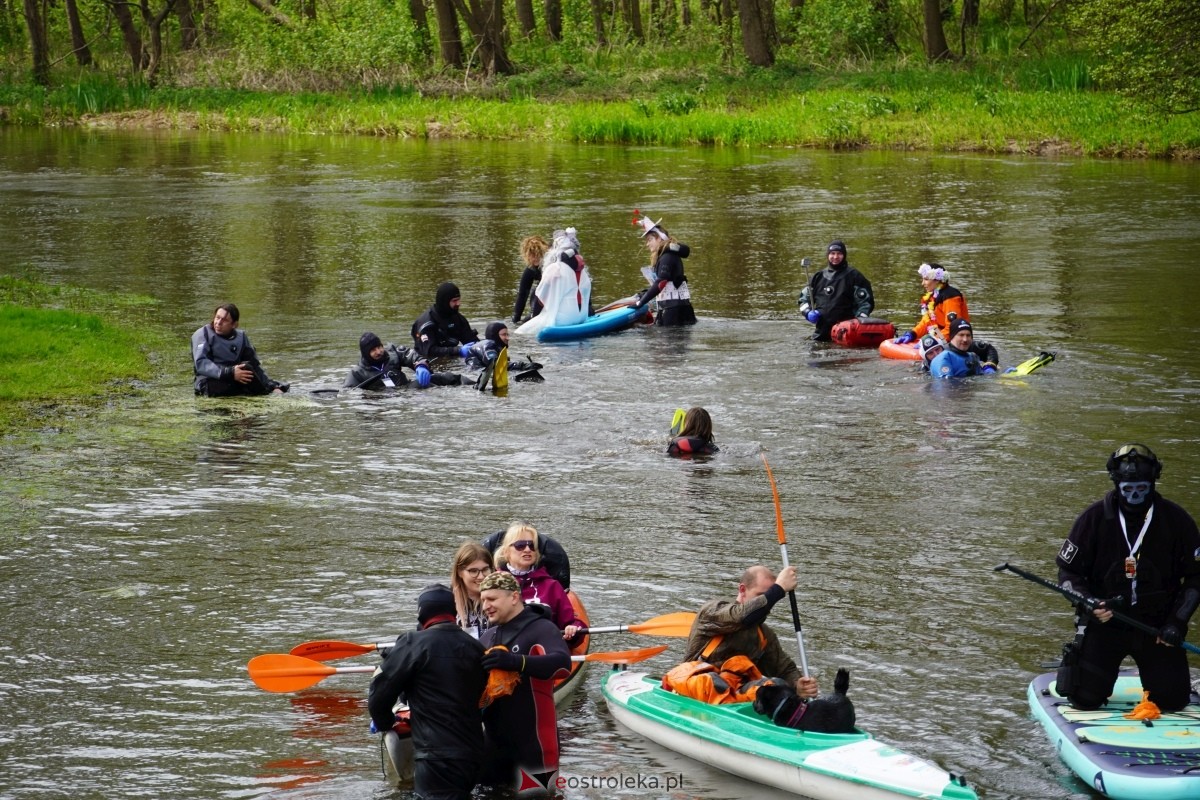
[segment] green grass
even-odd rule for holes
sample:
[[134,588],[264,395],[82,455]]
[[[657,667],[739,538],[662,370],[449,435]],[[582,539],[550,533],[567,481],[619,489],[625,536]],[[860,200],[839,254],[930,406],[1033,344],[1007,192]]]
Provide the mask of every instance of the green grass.
[[9,276],[0,277],[0,432],[34,419],[47,417],[47,408],[53,408],[56,416],[84,409],[90,403],[121,393],[136,391],[136,382],[150,380],[156,373],[156,352],[168,342],[165,334],[144,324],[141,312],[154,302],[148,298],[118,296],[76,288],[47,285]]

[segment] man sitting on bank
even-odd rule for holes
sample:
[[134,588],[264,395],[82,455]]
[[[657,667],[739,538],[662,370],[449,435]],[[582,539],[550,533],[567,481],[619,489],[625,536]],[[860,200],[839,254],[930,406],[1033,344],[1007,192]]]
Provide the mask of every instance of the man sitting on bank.
[[238,329],[240,313],[236,305],[227,302],[214,309],[212,322],[203,326],[194,333],[191,340],[195,376],[194,387],[196,394],[212,397],[243,395],[259,395],[287,392],[288,384],[270,379],[260,364],[258,357],[245,332]]

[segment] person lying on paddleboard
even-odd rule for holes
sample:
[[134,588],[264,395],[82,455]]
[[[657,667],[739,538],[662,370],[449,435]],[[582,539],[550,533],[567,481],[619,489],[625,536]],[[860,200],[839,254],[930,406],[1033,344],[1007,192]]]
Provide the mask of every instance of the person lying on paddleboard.
[[448,373],[431,373],[427,362],[411,349],[389,343],[385,346],[379,337],[372,332],[365,332],[360,338],[359,344],[361,357],[359,364],[351,369],[342,388],[354,388],[371,391],[389,389],[407,385],[409,380],[401,368],[406,367],[414,370],[416,384],[423,388],[433,383],[440,385],[460,384],[459,376]]
[[420,357],[431,361],[438,358],[453,357],[465,358],[469,351],[469,346],[478,341],[478,334],[459,310],[461,301],[459,288],[453,282],[444,282],[437,287],[434,304],[413,323],[411,330],[415,350]]
[[791,566],[785,567],[777,577],[764,565],[753,565],[741,575],[735,600],[711,600],[701,607],[689,634],[684,661],[704,660],[712,664],[720,664],[737,655],[746,656],[764,676],[780,678],[793,686],[800,698],[815,698],[820,693],[816,679],[804,676],[791,657],[786,654],[776,635],[765,623],[772,609],[797,584],[796,569]]
[[817,341],[831,341],[831,330],[837,323],[857,317],[865,319],[870,316],[874,308],[874,301],[871,283],[865,276],[849,264],[846,246],[841,240],[833,240],[827,248],[827,267],[811,276],[808,284],[802,292],[799,301],[800,309],[807,321],[815,325],[816,330],[811,338]]
[[691,301],[690,289],[684,271],[683,260],[690,256],[690,248],[672,237],[658,224],[662,221],[654,222],[647,216],[642,216],[639,221],[635,210],[634,224],[644,228],[641,235],[650,254],[654,279],[650,286],[637,295],[634,309],[638,312],[653,300],[657,299],[659,309],[655,322],[659,326],[681,326],[695,324],[697,320]]
[[496,572],[484,579],[481,588],[484,608],[492,625],[480,640],[486,650],[481,664],[487,671],[515,672],[519,678],[509,693],[489,698],[483,712],[486,752],[482,781],[485,785],[529,789],[527,776],[539,781],[543,787],[551,784],[561,761],[553,691],[554,681],[569,674],[571,663],[570,651],[543,606],[525,604],[516,579],[508,572]]
[[484,736],[480,726],[479,700],[488,679],[482,664],[484,646],[455,625],[455,602],[451,589],[437,583],[424,588],[417,601],[418,630],[399,635],[370,686],[367,704],[375,729],[385,736],[395,723],[394,705],[402,695],[409,706],[415,766],[414,789],[418,797],[469,798],[481,774],[481,766],[485,753]]
[[239,329],[240,311],[234,303],[226,303],[214,308],[212,321],[198,329],[191,337],[191,346],[194,363],[194,394],[212,397],[233,396],[251,396],[287,392],[289,384],[270,379],[262,367],[256,352],[244,331]]
[[[1190,620],[1200,605],[1200,533],[1193,518],[1182,507],[1162,497],[1155,489],[1163,465],[1145,444],[1128,444],[1115,450],[1105,465],[1114,486],[1101,500],[1092,504],[1076,519],[1056,558],[1060,586],[1094,599],[1121,598],[1119,606],[1104,602],[1078,622],[1087,624],[1082,636],[1066,648],[1056,690],[1079,709],[1096,709],[1112,694],[1123,658],[1131,655],[1139,670],[1143,689],[1149,692],[1148,700],[1162,711],[1176,711],[1188,704],[1191,687],[1187,653],[1180,645],[1185,641]],[[1113,608],[1158,632],[1149,634],[1113,619]]]
[[949,326],[954,320],[959,318],[970,321],[966,300],[960,290],[950,285],[948,273],[941,265],[934,263],[922,263],[918,270],[924,291],[920,301],[921,318],[913,328],[894,339],[895,343],[904,344],[915,341],[934,329],[945,339],[950,339]]
[[996,373],[998,366],[998,353],[995,347],[986,342],[975,342],[972,326],[967,320],[959,318],[949,324],[950,336],[946,347],[928,362],[929,371],[932,376],[940,378],[951,378]]
[[522,598],[528,603],[543,604],[550,609],[553,621],[562,632],[562,636],[572,647],[586,632],[587,624],[577,617],[574,608],[561,584],[549,575],[547,570],[539,566],[540,556],[537,543],[538,534],[535,528],[527,523],[515,523],[508,528],[502,541],[494,556],[494,563],[497,569],[512,574],[520,586]]
[[457,621],[460,627],[477,639],[490,625],[482,606],[480,587],[484,579],[493,572],[492,553],[480,543],[466,541],[456,551],[451,572],[451,586],[454,597]]
[[720,451],[713,440],[712,419],[708,412],[703,407],[692,407],[678,419],[678,424],[672,426],[672,438],[668,447],[668,455],[676,457],[688,457],[694,455],[710,455]]
[[534,286],[541,280],[543,259],[549,249],[549,245],[542,236],[534,235],[522,240],[520,247],[521,257],[525,265],[519,283],[517,296],[514,306],[512,321],[516,326],[529,318],[521,319],[528,301],[530,304],[530,318],[538,315],[542,309],[542,303],[533,292]]

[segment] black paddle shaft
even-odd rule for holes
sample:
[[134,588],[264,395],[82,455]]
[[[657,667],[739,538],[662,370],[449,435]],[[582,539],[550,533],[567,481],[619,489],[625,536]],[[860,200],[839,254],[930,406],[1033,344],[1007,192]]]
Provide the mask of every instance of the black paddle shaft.
[[[1062,595],[1078,605],[1082,606],[1089,612],[1106,603],[1055,583],[1006,562],[995,567],[994,571],[1009,571],[1021,577],[1050,589]],[[1158,637],[1158,630],[1142,622],[1110,608],[1114,618],[1133,628],[1150,635]],[[1185,641],[1180,644],[1187,651],[1200,654],[1200,648]],[[1122,598],[1118,597],[1106,602],[1120,602]]]

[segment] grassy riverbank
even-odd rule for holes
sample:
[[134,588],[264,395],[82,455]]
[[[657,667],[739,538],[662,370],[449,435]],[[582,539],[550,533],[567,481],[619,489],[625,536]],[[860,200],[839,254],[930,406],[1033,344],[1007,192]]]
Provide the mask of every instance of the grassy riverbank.
[[158,373],[159,351],[169,344],[168,336],[144,323],[141,312],[155,301],[148,298],[112,295],[71,287],[49,286],[9,276],[0,276],[0,362],[4,376],[0,384],[0,434],[31,423],[55,425],[117,395],[138,391],[141,382],[150,380]]
[[437,77],[398,83],[387,89],[295,92],[272,89],[221,89],[200,85],[202,69],[190,74],[186,85],[155,88],[87,75],[49,90],[28,84],[0,86],[0,118],[11,124],[183,129],[638,144],[643,145],[787,146],[842,149],[869,148],[1091,155],[1106,157],[1197,158],[1200,154],[1200,114],[1164,115],[1127,104],[1115,94],[1092,89],[1085,60],[1068,57],[936,65],[898,60],[866,66],[845,65],[838,71],[778,66],[770,70],[723,67],[717,53],[696,52],[688,58],[620,62],[620,53],[592,53],[573,63],[549,63],[510,77],[482,82]]

